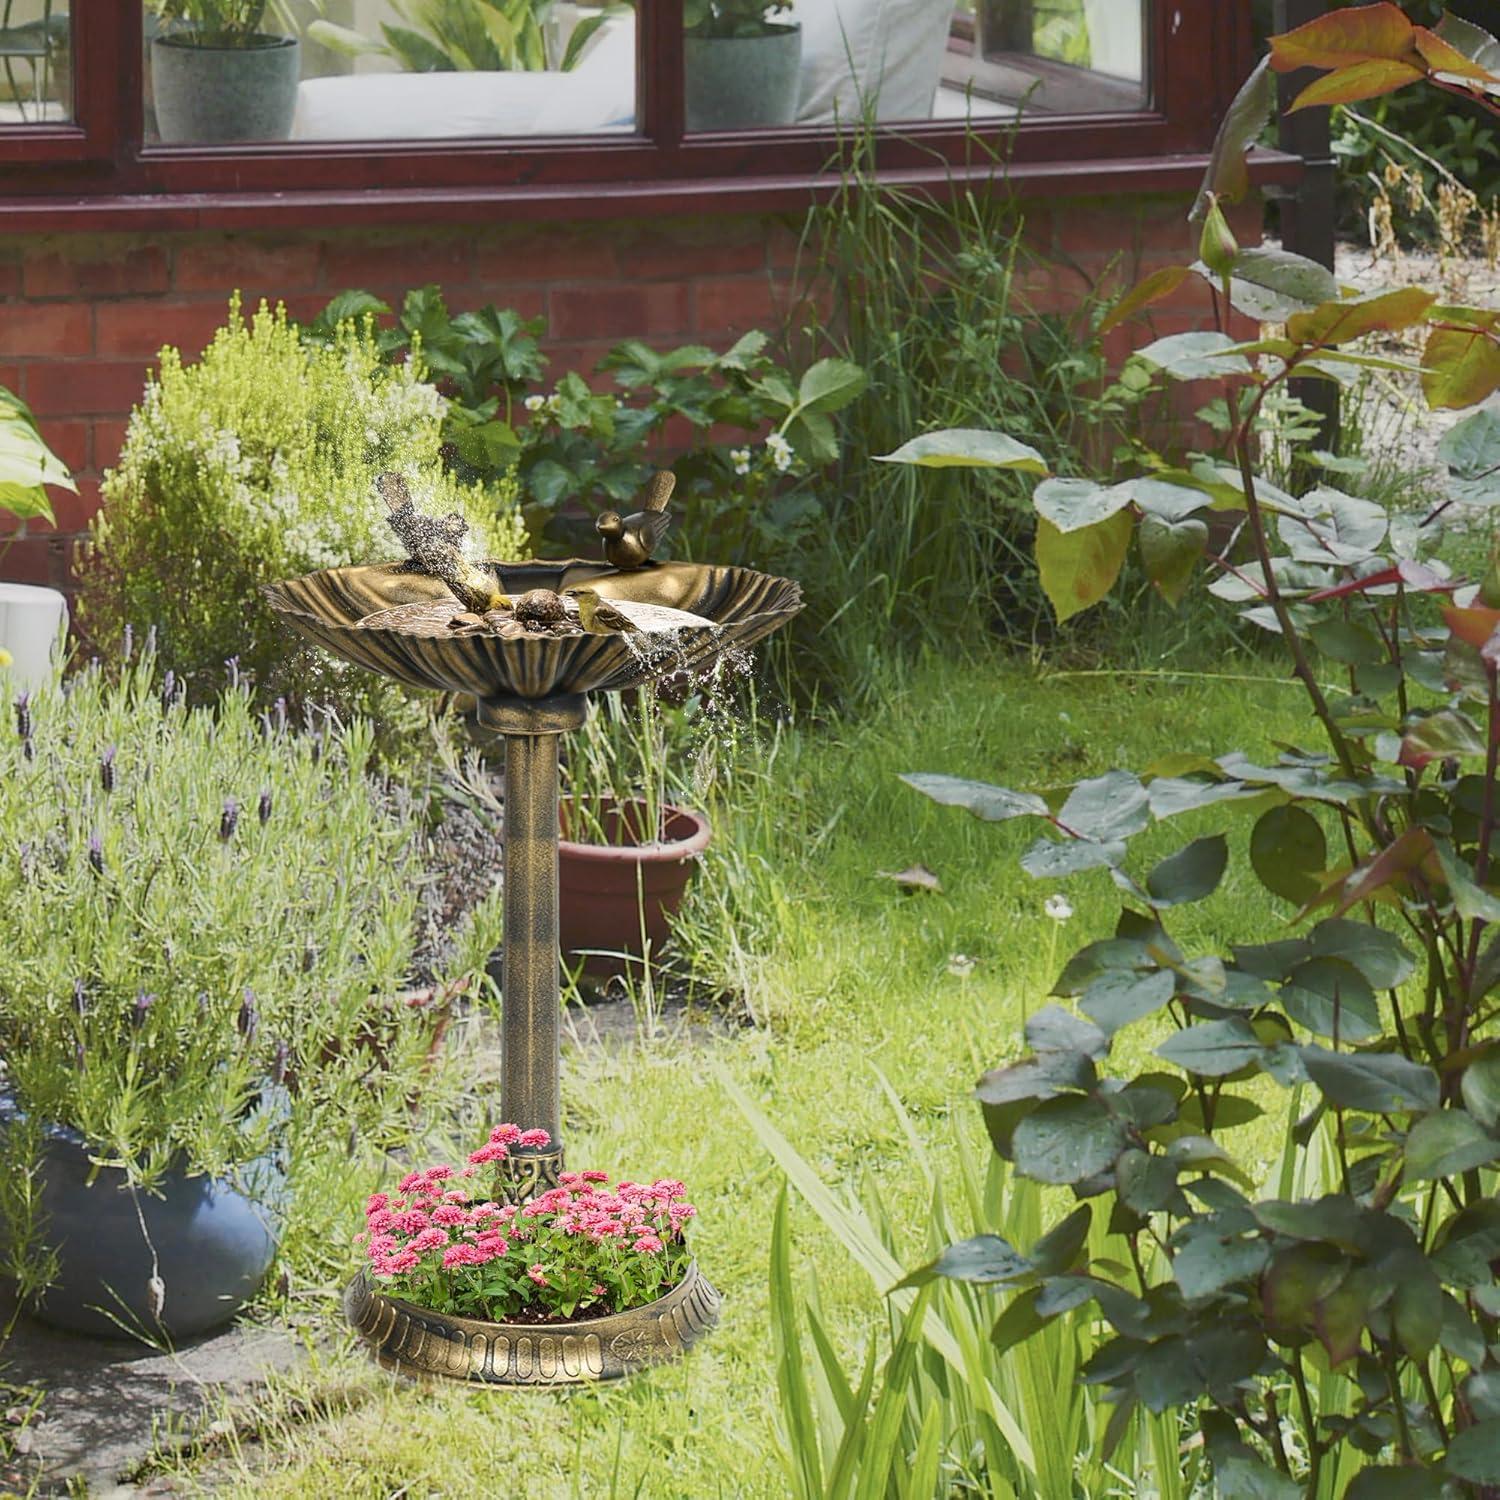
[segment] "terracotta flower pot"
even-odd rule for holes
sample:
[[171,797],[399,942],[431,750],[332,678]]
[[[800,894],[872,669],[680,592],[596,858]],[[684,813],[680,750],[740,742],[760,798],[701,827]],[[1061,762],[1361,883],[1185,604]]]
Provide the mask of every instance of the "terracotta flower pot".
[[618,805],[613,799],[601,799],[598,819],[611,843],[575,842],[567,836],[577,828],[568,798],[560,806],[562,837],[559,852],[560,946],[569,965],[582,962],[585,973],[597,979],[624,972],[645,956],[644,938],[654,953],[667,939],[670,917],[678,910],[691,875],[710,838],[710,826],[701,814],[669,805],[664,810],[664,841],[642,843],[645,804],[637,798]]

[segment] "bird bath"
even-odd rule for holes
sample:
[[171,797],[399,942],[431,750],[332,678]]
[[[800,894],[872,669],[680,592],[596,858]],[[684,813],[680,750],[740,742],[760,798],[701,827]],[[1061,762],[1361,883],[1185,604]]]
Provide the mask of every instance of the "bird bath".
[[[626,632],[507,636],[433,628],[427,607],[452,600],[445,583],[408,565],[370,565],[325,570],[267,588],[269,603],[296,630],[331,653],[412,686],[473,695],[481,725],[504,737],[504,911],[501,1118],[524,1129],[543,1128],[552,1144],[539,1150],[516,1149],[502,1164],[498,1192],[517,1203],[555,1184],[563,1161],[559,1095],[560,1017],[558,928],[559,736],[583,724],[591,693],[630,689],[665,671],[702,669],[726,650],[749,647],[784,624],[802,607],[798,583],[738,567],[662,561],[626,570],[573,558],[562,562],[488,563],[506,594],[588,587],[602,600],[683,610],[713,623],[683,627],[659,638],[669,649],[655,653]],[[497,1384],[547,1384],[613,1378],[685,1350],[715,1323],[719,1297],[694,1265],[682,1282],[658,1302],[604,1318],[560,1325],[484,1323],[434,1312],[384,1295],[362,1273],[346,1292],[345,1313],[383,1362],[408,1372]]]

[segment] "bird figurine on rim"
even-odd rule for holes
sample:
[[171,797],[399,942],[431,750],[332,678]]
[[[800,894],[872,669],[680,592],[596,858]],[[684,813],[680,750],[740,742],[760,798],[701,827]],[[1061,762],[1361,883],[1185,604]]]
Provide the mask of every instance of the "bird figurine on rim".
[[675,476],[669,469],[655,473],[647,486],[642,510],[623,517],[613,511],[604,512],[597,518],[596,528],[603,539],[605,559],[613,567],[619,569],[637,569],[647,563],[669,527],[671,518],[665,509],[675,486]]

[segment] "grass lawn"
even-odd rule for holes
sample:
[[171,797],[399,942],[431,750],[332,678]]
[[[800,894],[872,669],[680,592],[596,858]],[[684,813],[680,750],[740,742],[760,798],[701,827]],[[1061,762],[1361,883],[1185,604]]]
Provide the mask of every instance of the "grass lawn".
[[[416,1387],[380,1373],[356,1353],[323,1354],[307,1377],[275,1387],[262,1436],[175,1475],[178,1486],[252,1497],[461,1495],[475,1488],[522,1497],[781,1497],[790,1491],[782,1466],[768,1292],[768,1240],[781,1175],[723,1086],[734,1078],[829,1182],[879,1192],[905,1237],[896,1252],[909,1265],[926,1257],[928,1192],[881,1080],[899,1096],[938,1167],[956,1186],[960,1157],[982,1164],[990,1152],[970,1092],[977,1072],[1019,1052],[1021,1018],[1040,1004],[1065,954],[1112,928],[1118,895],[1103,875],[1082,877],[1067,888],[1076,914],[1062,926],[1042,914],[1050,890],[1021,874],[1016,860],[1036,831],[1023,823],[993,826],[931,803],[896,780],[902,770],[946,771],[1018,786],[1063,782],[1119,764],[1141,769],[1166,751],[1267,750],[1273,740],[1307,739],[1300,694],[1264,663],[1242,668],[1259,681],[1237,682],[1217,672],[1168,678],[1123,673],[1050,676],[1001,658],[961,666],[933,663],[911,672],[864,720],[789,733],[728,791],[717,834],[720,861],[731,860],[762,896],[765,916],[743,963],[759,1025],[693,1048],[666,1038],[626,1054],[574,1053],[565,1062],[565,1115],[571,1164],[683,1177],[701,1214],[694,1227],[697,1256],[725,1297],[721,1326],[691,1358],[614,1388],[550,1395]],[[881,1293],[799,1200],[794,1200],[794,1266],[799,1282],[813,1284],[850,1365],[885,1324]],[[1187,947],[1269,934],[1283,923],[1239,859],[1223,887],[1175,929]],[[1211,811],[1152,832],[1136,857],[1150,859],[1217,825]],[[907,894],[877,874],[921,862],[938,874],[943,892]],[[1269,1164],[1281,1124],[1273,1115],[1245,1132],[1245,1154]],[[1152,1043],[1134,1027],[1117,1043],[1114,1070],[1132,1068]],[[1222,819],[1242,850],[1249,822]],[[325,1325],[335,1317],[331,1301],[316,1304]]]

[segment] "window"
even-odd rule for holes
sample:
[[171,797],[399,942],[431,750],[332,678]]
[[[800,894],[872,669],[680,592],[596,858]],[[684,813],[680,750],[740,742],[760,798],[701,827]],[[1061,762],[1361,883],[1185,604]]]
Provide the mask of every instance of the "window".
[[[1110,191],[1130,178],[1161,188],[1190,186],[1250,58],[1249,8],[1162,0],[789,0],[772,10],[773,36],[718,38],[696,23],[705,0],[264,0],[254,45],[198,45],[147,0],[0,0],[0,155],[5,156],[8,221],[16,229],[64,228],[85,215],[96,228],[461,219],[477,204],[506,204],[531,217],[626,216],[720,203],[745,210],[795,206],[824,182],[837,133],[865,118],[879,124],[878,169],[904,181],[940,180],[953,169],[991,172],[994,147],[974,149],[974,132],[1003,144],[1012,180],[1066,192]],[[225,10],[256,11],[254,0],[226,0]]]

